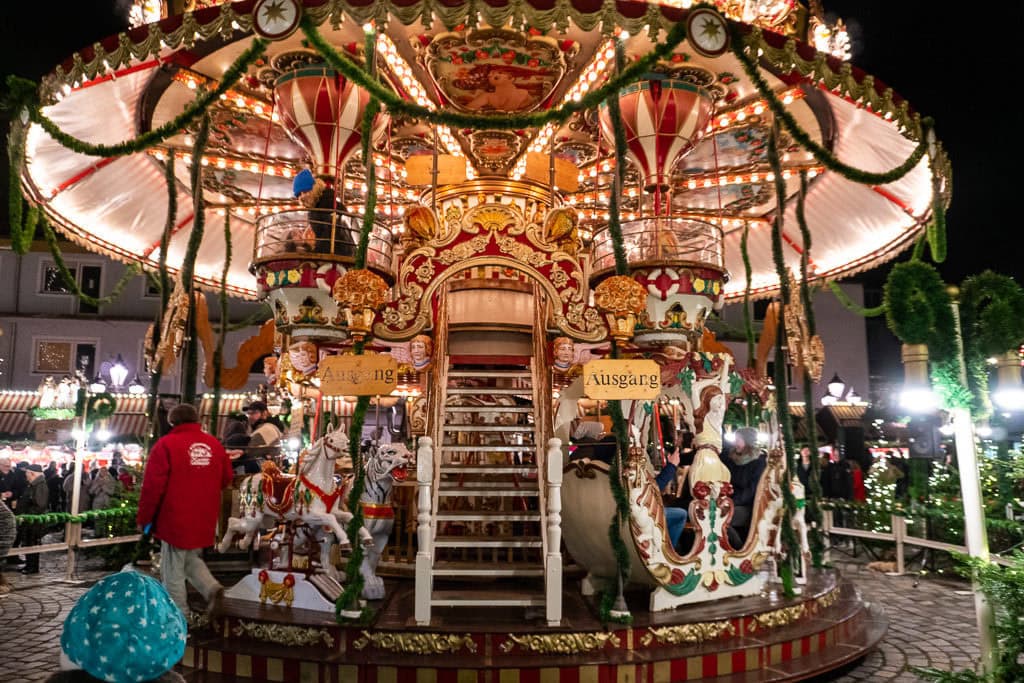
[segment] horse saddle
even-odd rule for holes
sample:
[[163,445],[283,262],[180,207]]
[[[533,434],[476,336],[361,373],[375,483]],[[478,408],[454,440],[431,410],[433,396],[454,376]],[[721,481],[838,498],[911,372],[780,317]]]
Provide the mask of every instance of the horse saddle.
[[291,491],[297,479],[296,476],[283,473],[274,463],[269,461],[264,464],[263,471],[262,485],[264,496],[269,499],[280,505],[286,502],[290,503]]

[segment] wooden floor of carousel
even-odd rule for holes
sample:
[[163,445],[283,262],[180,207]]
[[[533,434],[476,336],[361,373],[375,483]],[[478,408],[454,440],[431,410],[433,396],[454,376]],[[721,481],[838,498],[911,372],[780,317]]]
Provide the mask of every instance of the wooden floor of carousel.
[[646,611],[646,592],[627,595],[635,621],[629,626],[602,627],[595,602],[580,595],[577,582],[567,581],[563,596],[563,621],[559,627],[547,627],[542,608],[435,609],[430,627],[417,627],[413,618],[414,582],[410,579],[387,579],[388,597],[370,605],[365,624],[339,626],[331,614],[226,598],[222,611],[207,624],[192,630],[183,663],[186,679],[205,683],[257,680],[322,683],[363,682],[469,682],[489,683],[552,682],[659,682],[701,680],[746,682],[799,680],[833,670],[864,656],[882,639],[888,622],[880,607],[864,602],[855,586],[833,570],[812,571],[799,596],[790,599],[765,595],[729,599],[656,613]]

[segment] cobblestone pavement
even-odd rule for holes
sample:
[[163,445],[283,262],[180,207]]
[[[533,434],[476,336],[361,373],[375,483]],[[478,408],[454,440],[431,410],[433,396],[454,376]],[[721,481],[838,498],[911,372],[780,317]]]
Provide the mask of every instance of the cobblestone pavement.
[[[977,632],[974,620],[973,597],[965,592],[966,584],[943,580],[926,579],[918,582],[914,576],[893,577],[869,570],[861,562],[839,562],[844,574],[851,579],[868,600],[883,607],[890,620],[889,632],[877,650],[868,655],[859,665],[822,680],[851,683],[859,681],[909,683],[920,679],[905,669],[909,666],[932,666],[945,669],[970,667],[977,655]],[[63,621],[77,598],[105,573],[95,560],[80,563],[79,582],[64,582],[65,558],[62,554],[43,555],[40,575],[27,577],[5,568],[8,578],[14,584],[12,593],[0,597],[0,681],[7,683],[35,683],[44,679],[57,668],[60,635]]]

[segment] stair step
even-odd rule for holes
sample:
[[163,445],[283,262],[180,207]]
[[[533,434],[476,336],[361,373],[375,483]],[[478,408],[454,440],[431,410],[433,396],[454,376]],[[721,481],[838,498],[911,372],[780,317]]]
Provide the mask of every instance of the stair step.
[[541,517],[539,511],[525,512],[504,512],[495,510],[479,511],[468,510],[464,511],[453,510],[455,511],[440,511],[434,516],[438,522],[465,521],[500,522],[504,521],[539,522]]
[[447,395],[509,395],[532,396],[532,388],[522,388],[488,387],[449,387],[446,391]]
[[470,425],[444,424],[444,432],[501,432],[506,433],[511,432],[526,433],[530,433],[534,432],[534,426],[530,425]]
[[545,602],[543,595],[516,594],[492,591],[474,591],[455,590],[451,591],[435,591],[431,598],[431,605],[437,607],[524,607],[543,606]]
[[532,452],[536,450],[536,445],[532,444],[525,444],[521,445],[489,445],[473,446],[451,445],[442,445],[440,449],[444,452],[455,453],[459,452],[464,453],[479,453],[512,452]]
[[517,413],[521,414],[534,412],[533,407],[507,406],[446,406],[445,410],[449,412],[465,413],[469,412],[490,414],[497,413]]
[[443,484],[436,490],[439,497],[463,497],[467,496],[490,497],[539,497],[539,489],[482,489],[458,487],[446,488]]
[[536,474],[536,467],[527,465],[511,466],[503,466],[485,465],[452,463],[441,465],[440,472],[442,475],[449,474],[472,474],[476,475],[485,474],[518,474],[527,476]]
[[432,571],[434,577],[544,577],[544,567],[539,565],[505,566],[494,567],[490,565],[482,566],[478,563],[466,562],[441,561],[434,564]]
[[450,378],[500,378],[508,377],[513,378],[528,378],[532,377],[532,373],[528,370],[496,371],[453,370],[449,370],[447,376]]
[[440,535],[435,538],[434,548],[542,548],[542,542],[541,538],[534,538],[518,536],[510,537],[480,536],[446,536]]
[[452,480],[444,480],[439,483],[439,490],[463,489],[467,491],[472,490],[501,490],[528,491],[537,489],[537,479],[527,479],[519,484],[511,480],[503,481],[498,480],[476,481],[466,481],[459,483]]

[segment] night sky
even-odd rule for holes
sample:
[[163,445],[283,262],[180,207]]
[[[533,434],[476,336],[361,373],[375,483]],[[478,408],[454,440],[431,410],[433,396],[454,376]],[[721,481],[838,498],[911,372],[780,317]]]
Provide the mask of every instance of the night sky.
[[[1024,153],[1020,114],[1010,101],[1019,98],[1019,40],[1014,34],[1024,22],[1024,3],[1001,3],[999,13],[971,14],[937,3],[872,0],[824,0],[826,12],[845,18],[854,37],[854,64],[887,83],[910,101],[917,110],[936,119],[937,130],[954,163],[954,197],[948,217],[950,238],[949,261],[940,268],[948,281],[959,282],[964,276],[989,268],[1011,275],[1024,275],[1018,236],[1020,221],[1016,201],[1022,194],[1017,177]],[[36,79],[73,51],[124,28],[124,10],[108,1],[40,2],[10,4],[5,9],[6,21],[0,23],[0,74],[16,73]],[[1007,31],[1002,36],[988,29],[1004,25]]]

